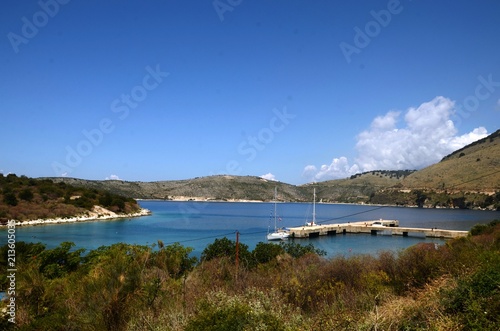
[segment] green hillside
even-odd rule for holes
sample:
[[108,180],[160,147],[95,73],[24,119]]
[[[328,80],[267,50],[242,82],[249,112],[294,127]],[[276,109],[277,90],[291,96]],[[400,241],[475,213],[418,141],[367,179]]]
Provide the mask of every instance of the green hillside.
[[500,130],[498,130],[487,137],[477,141],[447,156],[440,162],[414,173],[403,180],[402,185],[408,188],[435,189],[455,191],[464,191],[491,192],[500,190]]
[[140,208],[134,199],[128,198],[107,192],[103,190],[85,188],[72,186],[63,182],[57,183],[47,179],[35,179],[24,176],[19,177],[14,174],[10,174],[6,176],[0,174],[0,222],[4,223],[9,219],[15,219],[19,221],[53,218],[70,217],[87,214],[93,210],[96,205],[103,207],[112,212],[119,214],[126,214],[137,212]]
[[[500,129],[489,136],[471,144],[445,157],[442,161],[421,170],[378,170],[355,175],[345,179],[333,180],[297,186],[281,182],[271,181],[255,176],[238,176],[220,175],[181,180],[146,182],[133,182],[118,180],[88,180],[62,177],[41,179],[37,181],[22,176],[21,186],[17,187],[9,182],[9,176],[1,178],[3,185],[1,194],[0,217],[5,218],[15,215],[28,219],[35,215],[66,215],[74,213],[77,208],[89,208],[90,204],[98,202],[104,191],[114,196],[123,196],[128,198],[129,208],[135,208],[133,199],[191,200],[213,201],[272,201],[275,187],[277,187],[280,201],[294,201],[303,202],[312,201],[314,186],[316,190],[318,202],[358,203],[429,207],[500,209]],[[32,190],[34,197],[32,202],[22,198],[23,190]],[[14,195],[20,206],[8,206],[7,202]],[[54,193],[47,189],[40,190],[32,181],[42,186],[53,185]],[[36,205],[43,203],[48,199],[50,207]],[[123,208],[121,203],[113,208],[121,212]],[[74,201],[67,196],[82,196]],[[30,212],[39,209],[44,212]],[[79,193],[75,186],[83,190]]]
[[306,201],[308,197],[304,194],[300,187],[280,182],[266,180],[260,177],[252,176],[239,176],[217,175],[215,176],[199,177],[192,179],[182,180],[147,182],[131,182],[115,180],[98,181],[94,181],[71,178],[49,178],[56,182],[62,182],[73,185],[95,189],[101,189],[133,198],[144,199],[194,199],[228,201],[235,200],[272,201],[274,193],[274,188],[277,187],[279,195],[278,199],[284,201]]
[[452,153],[437,163],[418,171],[374,171],[356,175],[348,179],[341,179],[316,183],[319,199],[328,202],[342,202],[399,205],[405,206],[461,208],[477,208],[498,210],[500,206],[500,129],[492,134]]
[[317,196],[319,201],[328,202],[361,203],[369,203],[372,196],[377,192],[389,188],[400,186],[401,180],[405,177],[414,172],[413,170],[387,171],[378,170],[380,171],[372,171],[354,175],[349,178],[343,179],[333,180],[304,185],[303,189],[312,186],[317,186]]

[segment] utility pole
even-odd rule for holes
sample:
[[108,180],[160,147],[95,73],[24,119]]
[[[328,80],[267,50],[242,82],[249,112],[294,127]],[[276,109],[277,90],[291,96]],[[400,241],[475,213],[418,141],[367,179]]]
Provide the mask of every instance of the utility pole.
[[236,254],[235,258],[236,272],[238,272],[239,264],[239,231],[236,231]]

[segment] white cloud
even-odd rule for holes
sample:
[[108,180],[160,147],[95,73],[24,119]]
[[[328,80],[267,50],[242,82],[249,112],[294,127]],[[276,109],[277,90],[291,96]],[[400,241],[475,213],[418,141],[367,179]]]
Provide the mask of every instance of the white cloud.
[[118,175],[115,175],[114,174],[110,175],[111,176],[105,178],[105,180],[121,180]]
[[264,179],[273,181],[277,181],[275,175],[274,175],[271,173],[267,173],[267,174],[260,176],[260,177]]
[[335,178],[341,178],[349,176],[359,172],[359,166],[355,164],[350,166],[347,157],[341,157],[339,158],[334,158],[330,164],[331,165],[322,165],[319,170],[313,165],[309,165],[304,168],[303,175],[306,178],[312,178],[313,181],[330,179]]
[[332,162],[328,165],[322,165],[319,170],[313,165],[309,165],[304,168],[303,177],[314,181],[348,177],[355,173],[374,170],[389,170],[420,169],[439,161],[445,156],[462,147],[486,136],[488,131],[482,126],[466,134],[459,136],[453,122],[450,118],[454,110],[454,102],[447,98],[439,96],[430,101],[423,103],[416,108],[409,108],[403,116],[404,124],[401,128],[397,126],[401,116],[401,112],[391,111],[382,116],[378,116],[373,120],[369,129],[362,132],[357,136],[356,148],[358,155],[354,163],[350,164],[346,157],[333,158]]

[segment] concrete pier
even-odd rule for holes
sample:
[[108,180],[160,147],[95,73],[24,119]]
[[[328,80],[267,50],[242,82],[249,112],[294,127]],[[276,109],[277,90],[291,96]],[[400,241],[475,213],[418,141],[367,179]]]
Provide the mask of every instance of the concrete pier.
[[436,238],[450,239],[454,238],[467,236],[468,231],[447,230],[434,228],[419,228],[399,227],[399,220],[372,220],[374,221],[354,222],[319,225],[310,225],[306,226],[289,228],[288,231],[293,238],[312,238],[327,235],[331,235],[351,233],[363,233],[375,235],[382,235],[421,236]]

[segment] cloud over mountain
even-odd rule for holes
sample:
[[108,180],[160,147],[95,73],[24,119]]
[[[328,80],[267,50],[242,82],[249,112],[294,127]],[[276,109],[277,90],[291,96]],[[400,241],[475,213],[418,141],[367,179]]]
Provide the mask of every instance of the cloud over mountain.
[[264,179],[273,181],[277,181],[277,180],[274,174],[270,173],[269,173],[259,176]]
[[[358,134],[356,146],[357,154],[355,161],[352,165],[346,157],[335,157],[330,164],[320,166],[319,170],[315,165],[308,165],[304,168],[303,176],[309,180],[316,181],[347,177],[355,173],[374,170],[392,170],[419,169],[440,161],[444,156],[477,140],[487,136],[487,130],[481,126],[466,134],[457,137],[457,130],[451,118],[454,110],[454,102],[447,98],[439,96],[428,102],[423,103],[416,108],[411,107],[403,114],[399,111],[389,111],[385,115],[376,117],[371,123],[370,128]],[[404,121],[403,125],[397,126],[402,117]]]

